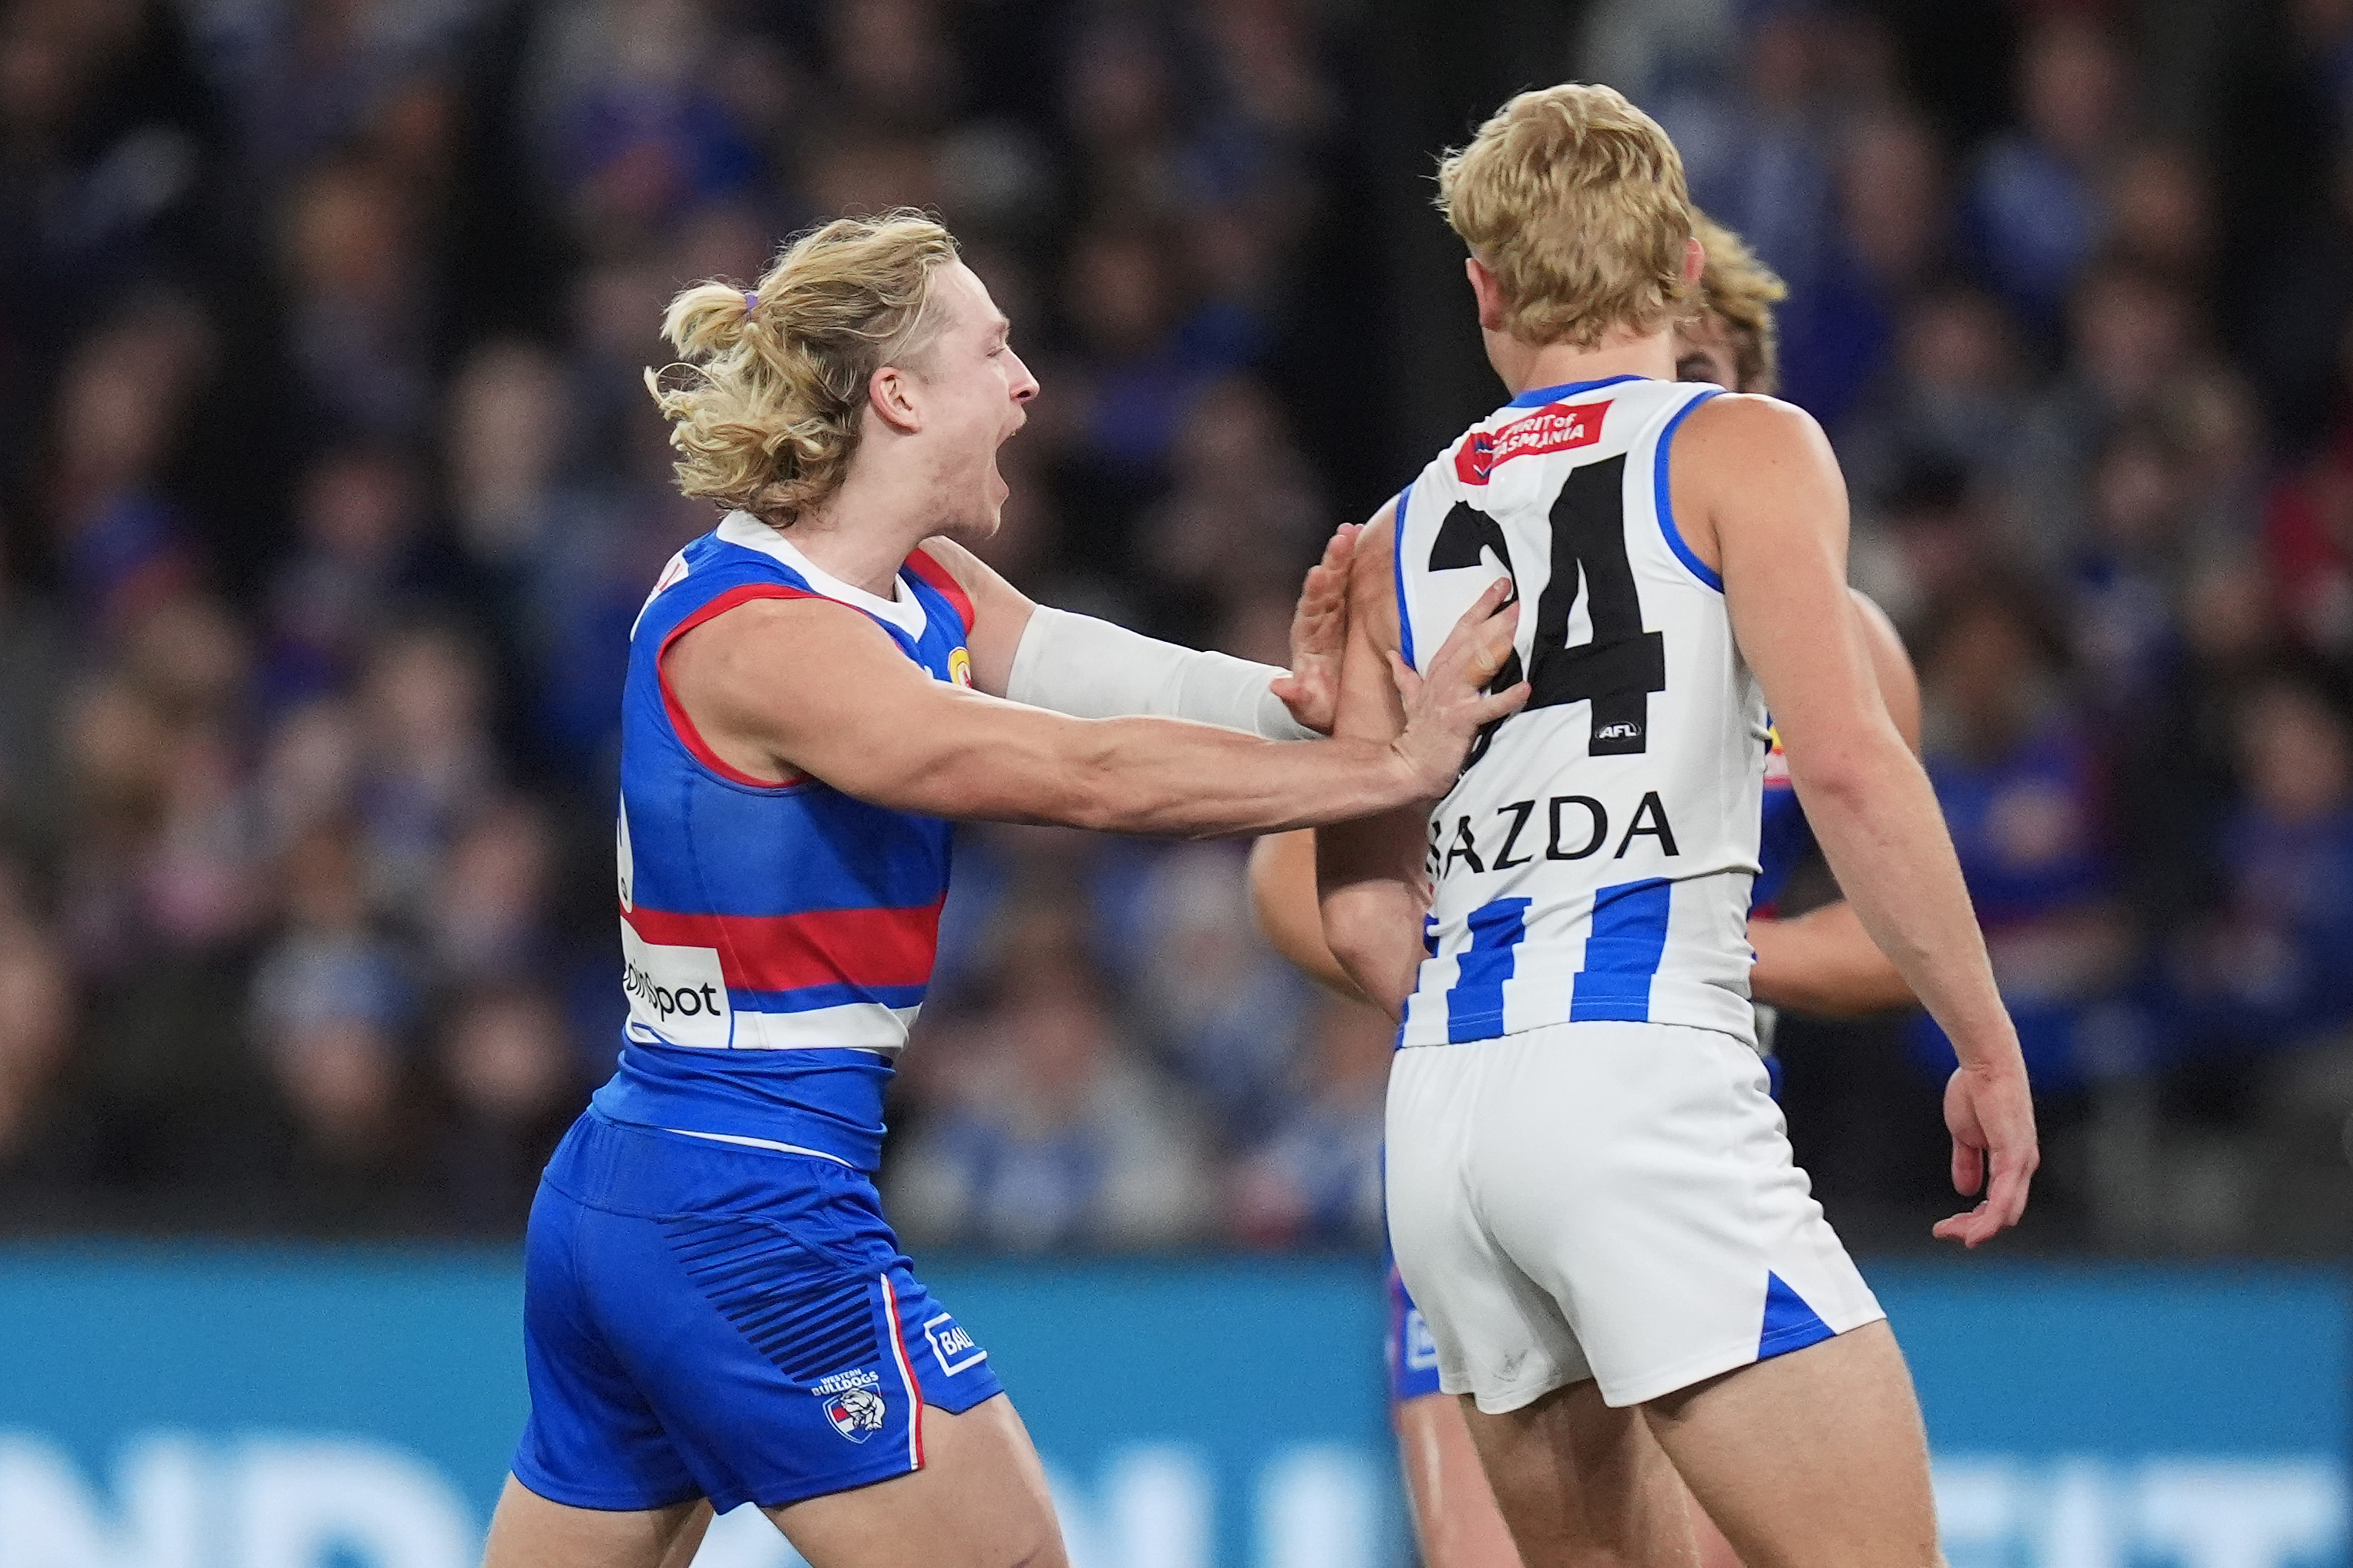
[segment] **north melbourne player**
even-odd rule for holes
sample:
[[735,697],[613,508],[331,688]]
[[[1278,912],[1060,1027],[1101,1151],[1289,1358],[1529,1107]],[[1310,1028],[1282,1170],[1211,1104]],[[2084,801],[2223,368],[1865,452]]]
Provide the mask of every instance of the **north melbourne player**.
[[[1862,1016],[1912,1004],[1912,994],[1842,899],[1785,919],[1778,905],[1783,888],[1814,847],[1778,742],[1767,754],[1757,873],[1747,935],[1758,956],[1749,976],[1756,1004],[1831,1017]],[[1459,1402],[1440,1390],[1434,1344],[1393,1263],[1388,1268],[1390,1312],[1386,1348],[1394,1425],[1418,1542],[1427,1568],[1518,1568],[1519,1559],[1479,1464]],[[1676,379],[1768,395],[1778,388],[1775,309],[1786,287],[1733,232],[1694,213],[1704,256],[1697,313],[1675,323]],[[1362,999],[1324,943],[1315,891],[1314,829],[1262,837],[1252,848],[1250,885],[1260,922],[1279,952],[1322,984]],[[1918,750],[1919,707],[1916,675],[1892,624],[1876,605],[1858,593],[1853,596],[1883,697],[1907,745]],[[1701,1568],[1740,1568],[1736,1556],[1703,1512],[1693,1516]]]
[[1385,738],[1275,743],[1332,699],[1314,669],[1278,673],[1034,606],[955,542],[993,531],[1007,491],[995,460],[1037,390],[988,295],[936,223],[900,215],[827,224],[788,247],[752,291],[702,284],[672,301],[664,331],[684,360],[655,384],[680,452],[681,489],[729,510],[667,565],[630,635],[617,842],[628,1019],[619,1067],[552,1158],[526,1237],[525,1348],[532,1411],[490,1533],[487,1568],[649,1568],[690,1558],[712,1511],[757,1504],[816,1568],[1054,1566],[1066,1561],[1038,1459],[976,1338],[925,1288],[899,1250],[875,1194],[884,1091],[931,975],[955,817],[980,817],[1188,836],[1279,830],[1428,803],[1450,786],[1476,730],[1516,710],[1527,688],[1498,680],[1516,615],[1486,593],[1419,678],[1401,676],[1402,724]]
[[1808,416],[1771,399],[1676,382],[1672,327],[1703,269],[1677,153],[1659,128],[1609,89],[1570,85],[1515,98],[1441,172],[1441,202],[1462,239],[1489,358],[1514,396],[1443,452],[1358,540],[1338,733],[1377,740],[1402,722],[1383,664],[1411,665],[1451,615],[1504,576],[1527,607],[1504,678],[1530,682],[1528,709],[1483,734],[1456,787],[1435,807],[1318,834],[1324,935],[1357,984],[1403,1020],[1387,1126],[1388,1210],[1399,1269],[1427,1318],[1445,1392],[1464,1396],[1472,1439],[1525,1563],[1689,1563],[1693,1548],[1678,1474],[1748,1564],[1913,1565],[1939,1562],[1917,1404],[1883,1315],[1796,1172],[1755,1046],[1746,925],[1757,860],[1768,701],[1794,787],[1856,916],[1959,1047],[1947,1101],[1956,1186],[1986,1199],[1936,1229],[1973,1247],[2019,1219],[2038,1155],[2025,1075],[1931,792],[1888,715],[1845,584],[1845,498],[1834,458]]

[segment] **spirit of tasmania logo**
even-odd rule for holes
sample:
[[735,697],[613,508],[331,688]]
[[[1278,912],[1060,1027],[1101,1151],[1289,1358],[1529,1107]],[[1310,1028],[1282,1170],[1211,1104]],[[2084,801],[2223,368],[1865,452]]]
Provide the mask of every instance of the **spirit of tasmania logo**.
[[1591,445],[1599,439],[1605,415],[1611,405],[1607,401],[1596,404],[1575,405],[1553,404],[1490,433],[1472,433],[1455,452],[1455,467],[1458,479],[1466,485],[1485,486],[1493,469],[1515,457],[1556,452]]

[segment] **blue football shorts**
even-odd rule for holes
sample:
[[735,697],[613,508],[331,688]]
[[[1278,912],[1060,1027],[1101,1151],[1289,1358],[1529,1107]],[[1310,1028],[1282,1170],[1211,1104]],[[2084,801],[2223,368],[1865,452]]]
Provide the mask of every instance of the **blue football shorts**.
[[1440,1393],[1436,1343],[1424,1320],[1407,1289],[1392,1257],[1384,1253],[1389,1314],[1386,1350],[1392,1405],[1400,1405],[1416,1398]]
[[982,1348],[915,1277],[884,1219],[870,1176],[844,1163],[616,1123],[592,1109],[568,1132],[543,1175],[526,1239],[525,1353],[532,1410],[512,1468],[522,1486],[560,1504],[609,1510],[652,1510],[701,1495],[723,1513],[747,1500],[769,1509],[910,1473],[923,1465],[923,1405],[960,1413],[1003,1391]]

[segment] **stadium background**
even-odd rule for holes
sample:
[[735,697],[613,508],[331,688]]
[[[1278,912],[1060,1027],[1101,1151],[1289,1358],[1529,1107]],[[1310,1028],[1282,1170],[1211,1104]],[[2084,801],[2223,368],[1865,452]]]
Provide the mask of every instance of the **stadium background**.
[[[459,1563],[471,1555],[518,1414],[514,1245],[539,1161],[611,1060],[620,1006],[609,879],[617,693],[628,625],[662,559],[710,519],[668,492],[662,432],[638,384],[662,300],[686,280],[753,277],[777,240],[818,214],[911,202],[941,210],[1006,309],[1046,392],[1003,462],[1015,496],[989,557],[1039,597],[1277,663],[1296,577],[1315,547],[1493,402],[1450,237],[1428,206],[1430,159],[1515,88],[1576,75],[1620,84],[1677,135],[1699,200],[1782,272],[1785,389],[1831,430],[1855,493],[1855,579],[1896,615],[1925,674],[1929,758],[2042,1091],[2047,1156],[2030,1220],[1994,1263],[1925,1257],[1945,1193],[1935,1034],[1915,1021],[1783,1027],[1791,1136],[1919,1364],[1955,1563],[2282,1568],[2347,1561],[2353,1107],[2353,6],[2341,0],[1878,3],[938,0],[12,0],[0,44],[0,1568]],[[981,826],[964,834],[939,981],[895,1096],[887,1201],[1030,1411],[1092,1568],[1400,1561],[1373,1349],[1382,1022],[1313,994],[1251,934],[1236,845],[1175,846]],[[714,1543],[711,1562],[779,1560],[755,1533]]]

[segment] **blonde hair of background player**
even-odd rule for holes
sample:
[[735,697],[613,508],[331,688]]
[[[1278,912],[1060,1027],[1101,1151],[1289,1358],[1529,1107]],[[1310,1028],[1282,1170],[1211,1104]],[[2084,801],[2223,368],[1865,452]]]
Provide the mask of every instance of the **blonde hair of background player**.
[[875,218],[836,218],[788,243],[750,293],[722,281],[699,283],[680,292],[669,305],[661,330],[682,361],[645,374],[646,384],[665,417],[672,421],[671,444],[682,455],[673,468],[681,492],[751,512],[776,526],[787,526],[826,501],[842,482],[858,445],[869,385],[877,369],[918,355],[937,322],[925,320],[935,271],[957,257],[956,243],[943,226],[917,211],[900,209]]
[[1787,298],[1788,287],[1737,234],[1694,208],[1694,233],[1704,251],[1704,266],[1700,283],[1702,314],[1698,325],[1719,321],[1734,352],[1735,391],[1772,395],[1778,390],[1778,330],[1774,308]]
[[1686,315],[1693,287],[1684,276],[1684,258],[1695,227],[1680,155],[1663,131],[1613,88],[1572,83],[1519,93],[1486,121],[1468,145],[1446,153],[1439,165],[1439,205],[1451,226],[1497,279],[1507,304],[1503,327],[1512,337],[1534,346],[1561,343],[1590,348],[1614,329],[1640,335]]

